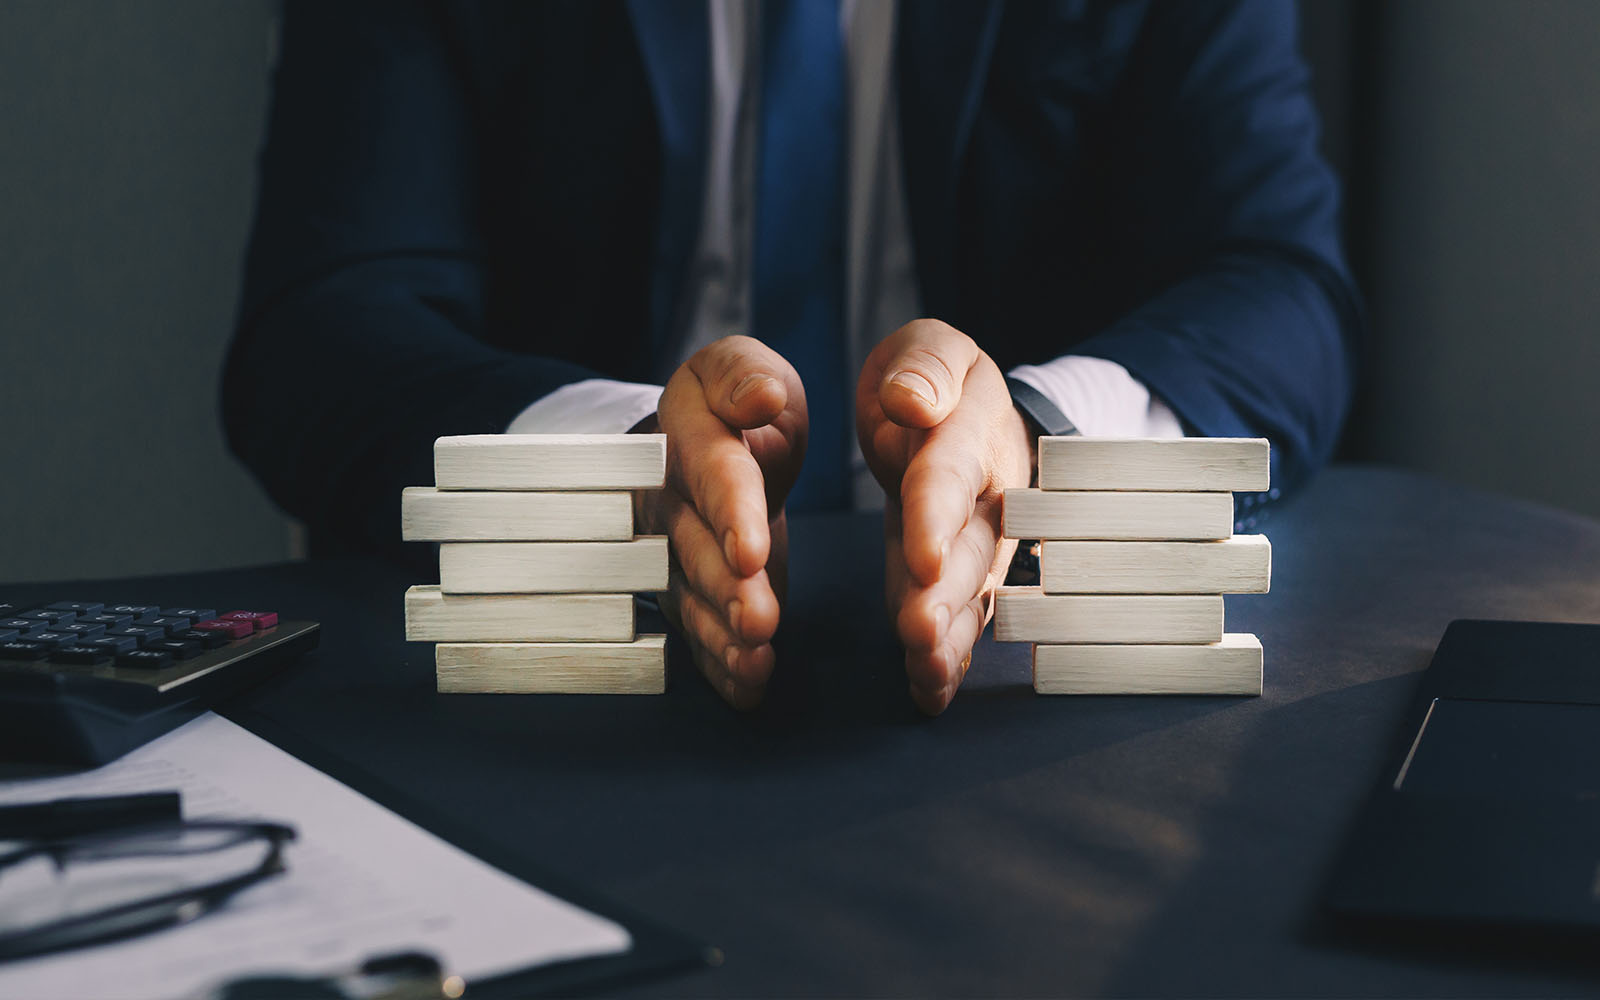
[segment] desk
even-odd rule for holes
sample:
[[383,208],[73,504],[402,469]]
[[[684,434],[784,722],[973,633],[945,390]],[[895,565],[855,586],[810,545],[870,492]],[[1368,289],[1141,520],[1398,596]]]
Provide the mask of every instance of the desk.
[[1447,622],[1461,616],[1600,621],[1600,523],[1543,508],[1469,492],[1398,472],[1358,467],[1333,469],[1262,525],[1275,544],[1273,593],[1227,599],[1228,629],[1258,633],[1267,651],[1263,698],[1038,698],[1030,692],[1028,647],[981,642],[964,689],[943,718],[921,720],[907,702],[898,652],[882,615],[879,523],[869,516],[796,519],[791,599],[768,706],[747,716],[725,709],[676,650],[668,695],[657,698],[536,698],[434,695],[431,648],[402,641],[403,572],[372,564],[305,564],[134,581],[4,588],[4,594],[156,595],[173,602],[221,595],[325,622],[322,648],[298,667],[244,698],[232,715],[282,733],[366,781],[474,825],[500,852],[553,867],[631,907],[723,947],[726,966],[639,990],[680,994],[1592,994],[1596,982],[1569,971],[1366,953],[1328,945],[1311,920],[1317,886]]

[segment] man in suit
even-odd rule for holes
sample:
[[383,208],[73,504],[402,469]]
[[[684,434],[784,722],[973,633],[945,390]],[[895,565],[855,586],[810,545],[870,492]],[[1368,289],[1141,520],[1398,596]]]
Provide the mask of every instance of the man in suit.
[[786,509],[828,509],[863,502],[874,479],[885,491],[889,595],[914,700],[934,714],[953,698],[1015,546],[998,539],[1000,492],[1030,482],[1036,433],[1262,435],[1273,439],[1275,483],[1299,484],[1330,454],[1346,407],[1358,305],[1337,241],[1338,186],[1315,150],[1317,129],[1287,0],[888,2],[880,0],[639,0],[501,5],[404,2],[287,5],[241,313],[222,390],[229,440],[279,503],[310,525],[314,553],[394,550],[398,490],[429,479],[430,442],[444,433],[657,429],[668,434],[669,486],[641,503],[641,523],[673,540],[673,589],[666,602],[707,678],[736,706],[757,702],[773,666],[786,547]]

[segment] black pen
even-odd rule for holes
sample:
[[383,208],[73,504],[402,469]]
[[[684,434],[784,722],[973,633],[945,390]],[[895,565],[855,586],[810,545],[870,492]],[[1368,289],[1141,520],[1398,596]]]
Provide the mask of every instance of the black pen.
[[79,835],[123,827],[179,820],[181,816],[181,798],[176,790],[120,796],[65,798],[42,802],[0,806],[0,840],[18,839],[39,840]]

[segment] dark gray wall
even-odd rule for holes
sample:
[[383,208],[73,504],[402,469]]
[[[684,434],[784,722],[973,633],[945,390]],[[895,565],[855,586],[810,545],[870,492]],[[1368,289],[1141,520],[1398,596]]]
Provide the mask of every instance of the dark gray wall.
[[1362,423],[1360,450],[1373,457],[1600,516],[1600,475],[1595,442],[1600,426],[1600,56],[1600,4],[1573,0],[1402,0],[1383,5],[1383,46],[1370,57],[1381,69],[1370,296],[1374,323],[1369,411]]
[[270,6],[266,0],[115,2],[100,0],[6,0],[0,14],[0,316],[0,581],[131,574],[280,560],[288,553],[285,523],[223,447],[217,417],[215,381],[229,330],[252,195],[254,155],[263,119]]

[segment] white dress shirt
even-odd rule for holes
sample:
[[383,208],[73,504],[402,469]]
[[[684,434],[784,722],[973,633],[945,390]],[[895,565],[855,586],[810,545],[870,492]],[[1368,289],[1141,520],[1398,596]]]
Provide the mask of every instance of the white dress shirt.
[[[841,13],[849,78],[849,150],[847,319],[852,371],[858,371],[879,340],[921,314],[899,162],[900,153],[892,69],[895,3],[842,0]],[[711,79],[705,196],[697,246],[684,291],[693,306],[690,323],[679,334],[677,353],[680,363],[717,338],[748,331],[758,89],[753,61],[759,52],[759,0],[709,0]],[[1042,392],[1087,436],[1180,437],[1184,431],[1170,408],[1116,362],[1085,356],[1068,355],[1018,367],[1008,373]],[[605,379],[590,379],[563,386],[531,404],[510,423],[508,433],[620,433],[654,412],[663,387]],[[856,448],[853,459],[855,505],[859,508],[882,506],[883,496]],[[846,386],[846,398],[853,399],[854,386]]]

